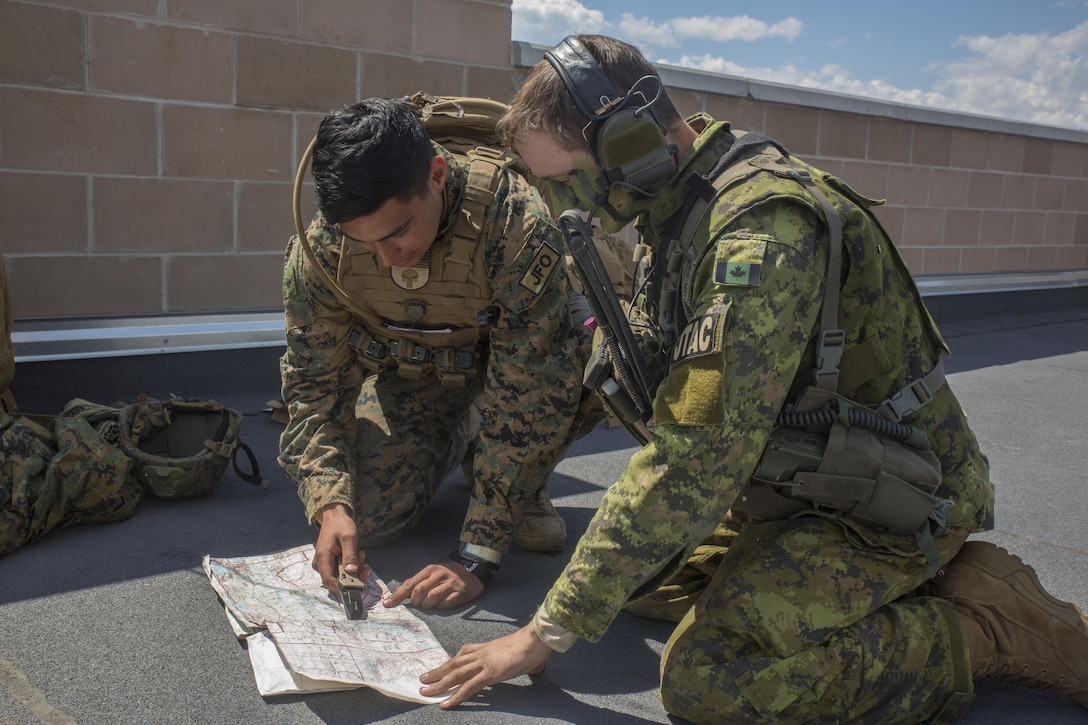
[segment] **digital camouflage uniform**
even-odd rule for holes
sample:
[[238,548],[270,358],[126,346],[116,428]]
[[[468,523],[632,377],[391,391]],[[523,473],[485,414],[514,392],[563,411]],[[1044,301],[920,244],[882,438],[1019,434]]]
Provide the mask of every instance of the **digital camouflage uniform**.
[[[543,605],[550,619],[586,640],[597,641],[625,604],[638,614],[680,621],[662,657],[662,697],[668,711],[696,722],[914,722],[955,718],[969,704],[972,685],[963,631],[947,601],[910,595],[928,577],[926,561],[912,534],[866,526],[851,519],[813,511],[783,520],[759,521],[726,515],[757,465],[783,403],[812,379],[828,261],[828,234],[815,197],[796,181],[761,171],[718,194],[694,237],[700,257],[687,287],[693,312],[654,398],[651,441],[634,455],[621,479],[607,491],[598,511]],[[946,349],[899,255],[862,200],[839,181],[790,158],[789,165],[809,170],[842,219],[844,248],[839,327],[845,331],[847,355],[867,354],[869,374],[853,381],[840,379],[839,392],[872,407],[932,369]],[[986,461],[953,393],[946,385],[921,409],[903,420],[926,431],[944,472],[937,498],[951,500],[945,534],[936,540],[943,563],[952,557],[968,534],[992,527],[993,495]],[[690,172],[706,175],[731,144],[729,126],[700,115],[688,120],[700,135],[640,223],[643,240],[659,251],[670,219],[682,209]]]
[[[496,563],[508,547],[515,522],[526,503],[534,501],[569,445],[603,419],[603,411],[592,395],[583,395],[581,372],[589,346],[589,333],[571,324],[566,273],[560,262],[562,239],[537,191],[518,174],[505,169],[486,213],[484,237],[474,252],[474,264],[483,259],[491,297],[480,304],[494,308],[489,330],[482,334],[475,371],[461,386],[441,383],[432,369],[411,380],[393,368],[369,375],[350,339],[366,327],[361,317],[342,305],[311,268],[295,237],[287,249],[284,282],[287,350],[281,361],[283,394],[291,419],[281,438],[280,463],[297,485],[309,519],[328,504],[341,503],[353,508],[362,546],[373,546],[394,539],[416,523],[440,483],[474,450],[471,499],[460,537],[473,553]],[[469,169],[466,159],[436,146],[449,168],[443,226],[430,252],[431,260],[443,259],[451,245],[451,227],[462,211]],[[348,244],[342,251],[340,235],[318,214],[308,232],[309,242],[331,277],[347,264],[340,253],[351,254],[350,264],[364,264],[371,255]],[[384,321],[407,327],[426,325],[428,320],[390,319]],[[352,290],[363,306],[369,303],[365,290]],[[441,276],[434,262],[432,277]],[[405,290],[404,302],[414,296]]]

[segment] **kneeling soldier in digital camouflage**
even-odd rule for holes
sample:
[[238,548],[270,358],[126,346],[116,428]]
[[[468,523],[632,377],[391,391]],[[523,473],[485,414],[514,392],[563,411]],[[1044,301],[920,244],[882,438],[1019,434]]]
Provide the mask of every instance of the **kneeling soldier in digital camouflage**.
[[313,149],[312,169],[320,208],[303,241],[293,237],[287,251],[284,284],[287,350],[281,361],[283,392],[290,419],[281,439],[280,463],[296,484],[308,518],[319,526],[314,565],[327,589],[336,591],[338,564],[361,578],[367,571],[363,549],[393,541],[417,523],[441,482],[463,462],[473,491],[459,541],[393,592],[388,606],[407,599],[419,607],[449,608],[479,598],[511,543],[529,550],[556,551],[565,547],[565,524],[549,502],[548,477],[573,441],[604,419],[604,409],[581,385],[582,368],[590,347],[590,333],[571,314],[561,237],[537,190],[510,167],[510,157],[485,148],[458,155],[431,141],[414,106],[402,100],[371,99],[330,112],[321,123]]
[[[798,160],[765,135],[738,132],[704,114],[680,118],[652,65],[632,46],[602,36],[576,36],[553,48],[530,73],[498,129],[536,176],[549,181],[554,213],[577,206],[616,226],[635,218],[652,257],[643,277],[646,294],[635,300],[642,330],[652,324],[662,348],[623,371],[602,368],[590,376],[645,443],[610,490],[530,625],[493,643],[466,646],[446,664],[421,676],[423,695],[451,693],[442,707],[456,707],[490,684],[542,669],[553,651],[565,651],[579,639],[598,641],[621,609],[678,622],[661,658],[661,697],[668,712],[698,723],[953,722],[970,707],[974,679],[990,677],[1067,695],[1088,707],[1088,626],[1078,608],[1047,595],[1033,570],[1005,550],[967,536],[992,527],[994,497],[987,462],[940,365],[947,348],[925,308],[903,261],[863,198],[843,182]],[[614,368],[625,362],[628,350],[614,328],[604,338]],[[585,229],[565,213],[558,218],[574,249]]]

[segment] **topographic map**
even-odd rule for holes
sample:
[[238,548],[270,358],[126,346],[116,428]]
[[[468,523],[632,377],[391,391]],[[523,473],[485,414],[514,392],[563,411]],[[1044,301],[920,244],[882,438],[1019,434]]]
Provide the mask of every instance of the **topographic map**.
[[203,569],[225,607],[227,618],[237,638],[245,638],[259,692],[263,695],[294,694],[369,686],[395,698],[422,703],[439,702],[442,698],[425,698],[418,693],[420,674],[441,664],[449,657],[427,626],[402,605],[388,608],[379,604],[388,587],[372,571],[366,583],[367,619],[347,620],[340,604],[330,597],[310,565],[315,551],[312,544],[273,554],[234,558],[203,557]]

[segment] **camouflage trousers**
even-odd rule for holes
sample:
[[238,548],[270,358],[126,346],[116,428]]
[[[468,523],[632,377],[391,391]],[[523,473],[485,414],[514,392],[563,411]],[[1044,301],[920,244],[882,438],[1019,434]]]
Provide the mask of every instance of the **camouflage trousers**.
[[[672,620],[684,612],[661,658],[661,697],[667,711],[696,723],[952,723],[971,705],[973,691],[965,636],[950,602],[912,594],[925,581],[927,565],[911,534],[874,531],[863,526],[816,516],[746,525],[738,535],[723,527],[694,554],[685,568],[662,589],[632,603],[629,609],[637,614]],[[963,532],[937,538],[943,567],[967,539]]]
[[[478,376],[463,388],[441,386],[433,377],[410,381],[391,371],[369,376],[363,384],[356,406],[357,430],[357,469],[354,510],[361,548],[370,548],[396,539],[416,525],[444,480],[472,453],[480,433],[482,382]],[[576,439],[588,433],[605,416],[594,396],[586,394],[569,436],[551,461],[524,476],[526,487],[509,491],[506,502],[514,521],[526,503],[531,502],[546,488],[551,471]],[[475,502],[487,500],[477,481],[467,472]]]

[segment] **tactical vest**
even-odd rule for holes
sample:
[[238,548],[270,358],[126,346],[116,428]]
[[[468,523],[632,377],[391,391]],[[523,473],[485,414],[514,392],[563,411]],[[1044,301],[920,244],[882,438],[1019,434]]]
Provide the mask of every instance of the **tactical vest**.
[[[816,353],[816,367],[790,395],[754,475],[737,495],[732,511],[754,520],[774,520],[814,509],[847,516],[878,527],[914,532],[931,567],[937,564],[934,534],[943,528],[943,514],[949,504],[934,497],[943,475],[924,432],[899,421],[925,404],[945,381],[941,361],[931,371],[872,407],[854,402],[848,394],[888,371],[887,357],[876,337],[846,347],[846,333],[838,327],[839,294],[843,278],[843,253],[853,266],[866,264],[863,256],[843,241],[843,217],[830,199],[851,202],[864,211],[874,205],[843,182],[783,153],[773,141],[757,134],[738,134],[738,140],[710,174],[690,180],[693,191],[681,216],[681,232],[670,242],[653,287],[658,293],[656,316],[668,350],[692,316],[692,274],[714,239],[742,215],[771,200],[791,199],[808,207],[826,223],[830,240],[827,279]],[[946,349],[896,248],[889,241],[887,250],[923,314],[922,329],[938,349]],[[754,192],[743,182],[761,173],[771,173],[796,184],[772,184]],[[714,224],[702,238],[708,246],[700,248],[693,240],[711,206],[715,211]],[[888,239],[877,219],[866,210],[865,214]]]
[[373,372],[396,368],[399,375],[413,380],[432,373],[446,386],[461,387],[482,369],[490,316],[489,305],[492,294],[482,241],[488,237],[487,213],[510,157],[489,147],[478,147],[465,155],[453,154],[456,158],[468,160],[468,174],[459,212],[446,234],[436,242],[414,268],[381,268],[375,255],[346,239],[342,243],[336,283],[348,294],[361,321],[353,344],[364,367]]

